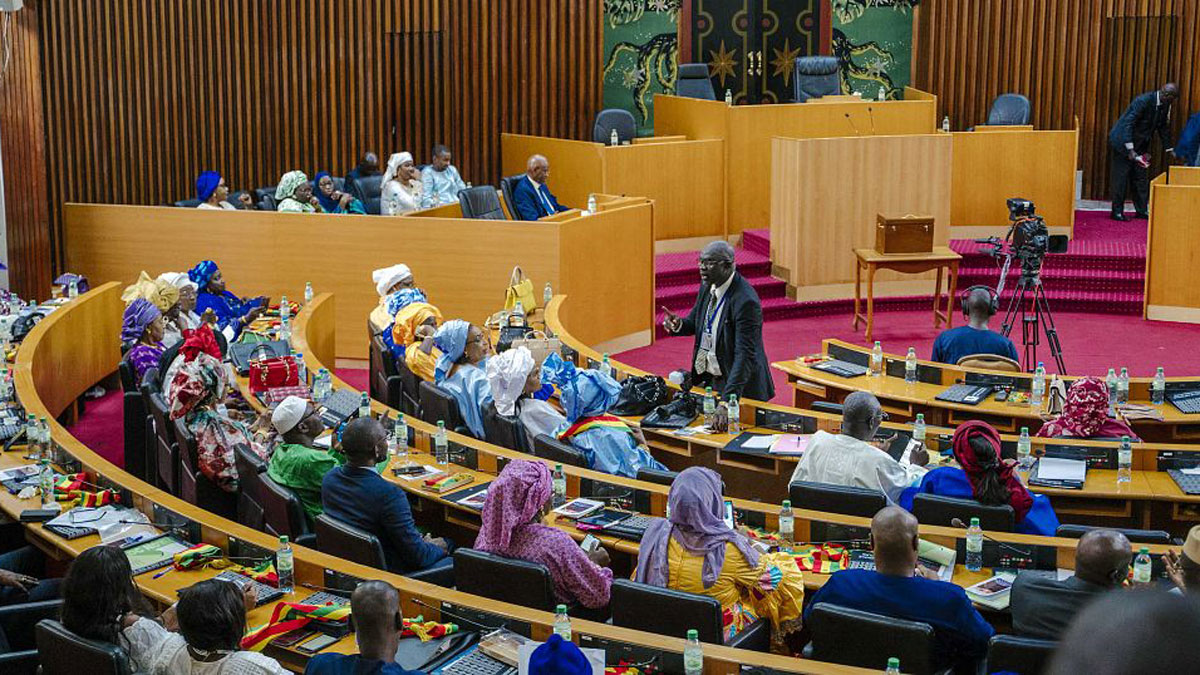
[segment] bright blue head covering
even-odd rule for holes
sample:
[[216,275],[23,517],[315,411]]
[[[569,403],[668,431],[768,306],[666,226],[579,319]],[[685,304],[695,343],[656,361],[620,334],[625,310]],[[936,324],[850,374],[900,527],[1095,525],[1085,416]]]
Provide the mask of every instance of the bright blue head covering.
[[545,642],[534,650],[531,655],[527,672],[531,675],[590,675],[593,671],[591,665],[578,646],[571,642],[563,640],[559,634],[552,634]]
[[596,370],[582,370],[565,361],[556,353],[551,353],[542,364],[541,376],[542,382],[557,385],[560,390],[560,400],[565,410],[568,423],[572,424],[581,418],[601,415],[617,402],[621,389],[620,385],[611,377]]
[[470,326],[469,322],[459,319],[454,319],[444,323],[434,335],[434,344],[442,353],[435,367],[435,383],[441,383],[449,373],[452,367],[464,354]]
[[403,288],[387,296],[385,303],[388,314],[394,317],[403,308],[415,302],[420,302],[427,303],[428,299],[423,291],[417,288]]
[[313,178],[313,191],[324,211],[328,213],[332,213],[338,208],[338,202],[326,195],[320,190],[319,185],[322,178],[327,176],[332,179],[331,173],[325,171],[318,171]]
[[197,199],[201,202],[207,201],[215,191],[219,185],[221,178],[220,173],[213,171],[205,171],[200,173],[196,180],[196,189]]
[[212,277],[218,272],[218,265],[213,260],[205,260],[200,262],[188,272],[188,276],[191,281],[197,284],[199,291],[204,291]]

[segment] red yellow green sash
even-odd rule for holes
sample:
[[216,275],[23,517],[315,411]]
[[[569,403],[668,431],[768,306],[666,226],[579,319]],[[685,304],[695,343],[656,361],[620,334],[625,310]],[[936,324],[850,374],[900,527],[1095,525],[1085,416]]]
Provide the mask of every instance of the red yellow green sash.
[[231,571],[267,585],[278,586],[278,577],[272,560],[268,559],[253,567],[237,564],[225,558],[222,550],[214,545],[201,543],[179,552],[173,556],[173,565],[176,570],[184,570],[199,569],[205,567]]
[[65,511],[78,506],[89,507],[97,507],[118,502],[119,498],[116,492],[110,489],[105,489],[94,492],[83,489],[87,485],[85,472],[67,475],[57,475],[54,484],[54,497],[57,502],[62,502],[61,508]]
[[581,418],[558,435],[559,440],[566,441],[579,434],[592,429],[603,428],[608,428],[633,434],[633,430],[619,418],[611,415],[600,415],[598,416]]
[[306,626],[313,621],[322,622],[340,621],[349,617],[351,610],[349,604],[337,605],[315,605],[298,603],[280,602],[275,606],[271,618],[267,624],[251,631],[243,637],[241,645],[244,650],[261,652],[272,640],[280,635]]

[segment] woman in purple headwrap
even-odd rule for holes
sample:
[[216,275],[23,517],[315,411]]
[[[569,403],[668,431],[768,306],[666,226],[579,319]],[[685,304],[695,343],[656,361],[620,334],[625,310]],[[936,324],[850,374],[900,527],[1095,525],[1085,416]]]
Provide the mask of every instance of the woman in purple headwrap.
[[542,524],[542,520],[549,510],[552,492],[552,480],[548,468],[540,462],[514,460],[507,465],[496,480],[489,485],[482,513],[482,526],[474,545],[477,550],[545,565],[550,571],[556,598],[565,603],[576,602],[588,608],[601,608],[609,603],[612,575],[607,552],[602,548],[593,553],[585,553],[568,534],[556,528]]
[[140,297],[133,300],[124,310],[121,343],[129,348],[125,357],[134,370],[135,381],[140,383],[145,372],[152,367],[156,367],[164,349],[162,342],[165,326],[161,311],[150,301]]
[[642,583],[710,596],[722,603],[726,641],[759,617],[769,620],[772,627],[772,649],[785,651],[784,637],[801,628],[804,587],[802,574],[793,556],[784,553],[760,554],[745,536],[725,524],[721,477],[709,468],[691,467],[680,473],[672,483],[668,499],[669,519],[656,519],[647,529],[641,542],[635,580]]

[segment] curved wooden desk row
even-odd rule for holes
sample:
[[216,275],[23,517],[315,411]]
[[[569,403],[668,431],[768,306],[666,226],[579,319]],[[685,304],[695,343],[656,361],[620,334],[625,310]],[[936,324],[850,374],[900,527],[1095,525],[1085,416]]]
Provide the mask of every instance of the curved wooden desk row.
[[[21,346],[14,369],[17,394],[29,413],[50,418],[53,438],[96,483],[119,489],[132,505],[161,523],[173,514],[194,524],[200,541],[243,551],[240,555],[260,555],[277,547],[277,539],[197,508],[130,475],[93,452],[53,419],[96,383],[114,373],[120,356],[118,341],[122,285],[114,282],[99,286],[53,313],[32,331]],[[553,614],[498,602],[417,581],[353,563],[303,547],[295,547],[295,575],[298,589],[290,599],[299,600],[311,593],[303,584],[325,586],[327,574],[338,573],[361,579],[384,579],[400,589],[404,614],[438,618],[438,608],[451,606],[508,617],[528,624],[534,639],[545,639],[551,632]],[[706,645],[706,673],[736,673],[743,663],[784,672],[823,674],[872,672],[852,668]],[[577,619],[572,628],[579,638],[652,652],[682,653],[684,641]],[[177,590],[217,574],[214,570],[173,571],[156,579],[150,572],[135,579],[146,596],[163,605],[175,601]],[[57,558],[70,558],[99,543],[97,535],[67,541],[45,530],[39,523],[26,527],[27,539]],[[0,508],[14,520],[24,509],[38,506],[0,490]],[[302,670],[307,659],[299,653],[271,647],[268,652],[296,671]],[[248,618],[251,626],[266,622],[272,609],[270,604],[255,609]],[[27,463],[17,451],[0,455],[0,469]],[[348,654],[356,649],[353,636],[345,637],[328,650]],[[303,311],[296,321],[300,332],[314,311]],[[427,445],[428,425],[420,425],[421,442]],[[456,437],[455,442],[474,443],[468,439]]]
[[[1016,404],[988,399],[975,406],[940,401],[935,398],[947,387],[963,380],[967,373],[1011,378],[1019,389],[1029,390],[1033,375],[1025,373],[1003,373],[982,369],[967,368],[922,360],[918,361],[918,383],[910,384],[903,380],[905,356],[885,353],[885,377],[844,378],[812,368],[797,360],[775,362],[771,366],[785,373],[793,389],[793,404],[800,408],[819,400],[840,401],[850,392],[860,390],[874,393],[893,417],[913,419],[917,413],[924,413],[927,423],[952,426],[969,419],[985,419],[1004,431],[1015,432],[1026,425],[1034,433],[1043,423],[1036,411],[1027,404]],[[1153,406],[1162,413],[1163,421],[1132,421],[1132,426],[1144,440],[1190,442],[1200,441],[1200,416],[1186,415],[1169,404]],[[823,352],[835,358],[864,364],[868,362],[871,348],[838,340],[828,339],[823,341]],[[1130,378],[1130,402],[1150,406],[1151,378]],[[1200,382],[1198,377],[1172,377],[1167,379],[1168,385]],[[1071,382],[1081,376],[1065,376],[1064,381]]]

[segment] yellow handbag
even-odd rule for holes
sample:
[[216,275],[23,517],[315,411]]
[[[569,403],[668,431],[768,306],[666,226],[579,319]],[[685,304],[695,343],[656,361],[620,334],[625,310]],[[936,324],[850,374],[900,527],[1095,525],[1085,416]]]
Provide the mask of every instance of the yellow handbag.
[[531,280],[525,276],[520,266],[515,266],[510,277],[509,285],[506,291],[505,310],[512,310],[515,306],[517,301],[521,302],[523,311],[527,314],[537,308],[533,284]]

